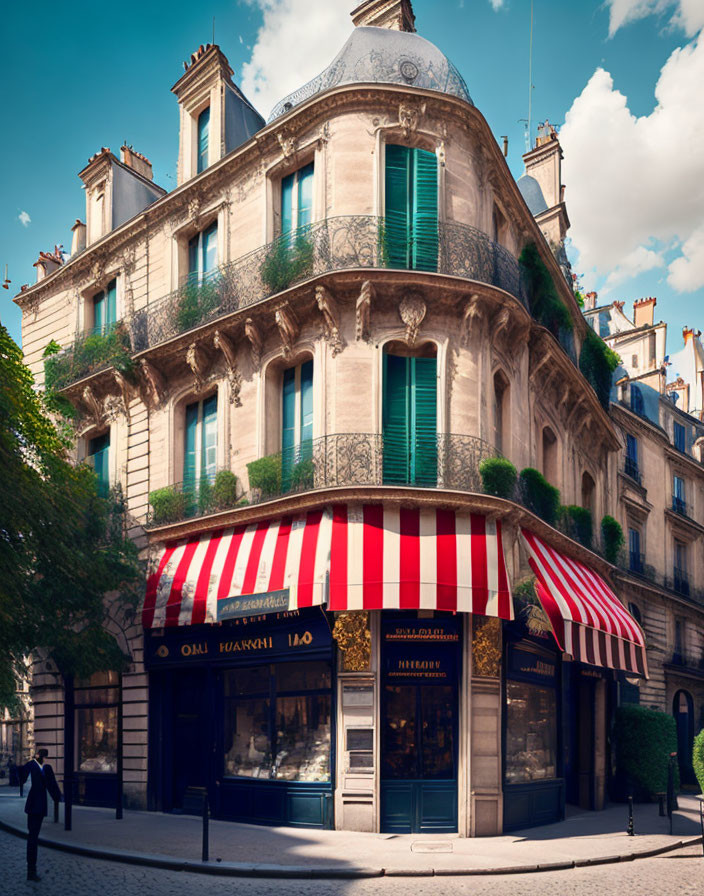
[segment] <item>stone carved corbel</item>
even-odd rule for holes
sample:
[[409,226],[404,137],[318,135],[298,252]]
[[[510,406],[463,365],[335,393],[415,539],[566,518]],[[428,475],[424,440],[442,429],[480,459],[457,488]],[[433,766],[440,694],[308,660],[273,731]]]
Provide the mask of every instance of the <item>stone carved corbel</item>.
[[323,318],[323,332],[326,340],[330,343],[333,357],[334,357],[343,350],[343,341],[340,335],[339,328],[339,314],[336,302],[329,291],[325,286],[320,285],[316,287],[315,292],[316,301]]
[[259,369],[261,362],[262,340],[259,330],[254,322],[251,318],[247,318],[244,327],[246,337],[250,343],[252,362],[255,369]]
[[297,144],[297,137],[287,128],[285,127],[278,131],[276,135],[285,159],[288,159],[295,155]]
[[242,380],[242,376],[239,370],[235,349],[230,339],[223,333],[217,330],[214,332],[213,345],[223,353],[228,371],[228,376],[230,383],[230,402],[237,407],[242,406],[240,395]]
[[472,332],[481,322],[483,311],[478,297],[475,293],[470,298],[466,304],[462,319],[460,331],[460,339],[462,345],[467,346],[471,337]]
[[497,341],[507,334],[511,316],[509,311],[506,307],[502,307],[493,318],[492,327],[494,338]]
[[406,101],[402,101],[399,105],[399,124],[402,130],[404,137],[408,138],[410,134],[416,131],[421,118],[425,113],[426,106],[425,103],[415,104]]
[[275,320],[280,333],[282,344],[284,357],[288,358],[291,354],[293,347],[298,335],[298,321],[292,308],[287,304],[283,304],[275,311]]
[[146,401],[153,407],[158,407],[163,400],[165,393],[165,385],[163,377],[160,371],[150,362],[143,357],[140,361],[140,367],[143,375],[146,388]]
[[113,368],[113,376],[121,397],[125,416],[128,422],[130,421],[130,411],[129,409],[131,397],[131,390],[130,385],[122,374],[117,370]]
[[187,350],[185,359],[194,376],[196,388],[200,388],[205,381],[207,370],[207,359],[197,342],[193,342],[189,346]]
[[426,311],[426,304],[418,294],[412,293],[403,298],[399,306],[399,315],[406,328],[406,341],[411,346],[415,345],[421,324],[425,317]]
[[84,404],[88,409],[92,421],[97,427],[101,424],[104,416],[102,408],[94,393],[92,388],[90,386],[86,386],[83,390],[81,397]]
[[370,323],[371,301],[373,288],[371,281],[368,280],[363,282],[359,296],[356,302],[356,330],[355,335],[357,341],[370,339]]

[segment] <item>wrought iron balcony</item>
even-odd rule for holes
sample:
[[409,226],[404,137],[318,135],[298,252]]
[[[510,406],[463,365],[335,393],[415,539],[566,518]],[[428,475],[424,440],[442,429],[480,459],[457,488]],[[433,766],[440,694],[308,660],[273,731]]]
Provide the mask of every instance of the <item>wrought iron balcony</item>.
[[372,216],[345,216],[330,218],[285,235],[216,270],[201,284],[187,283],[160,300],[137,312],[131,320],[130,328],[135,352],[142,351],[202,325],[254,304],[317,275],[348,269],[420,269],[482,282],[498,287],[514,296],[527,308],[528,302],[517,259],[502,246],[474,227],[450,222],[439,223],[437,234],[423,234],[423,267],[415,266],[404,256],[413,257],[412,245],[407,246],[408,252],[399,251],[399,241],[388,236],[384,218]]
[[631,478],[636,481],[639,485],[642,484],[641,477],[637,461],[633,458],[627,456],[625,459],[624,468],[624,473]]
[[673,571],[673,579],[672,586],[674,591],[684,596],[690,596],[690,587],[689,578],[686,570],[675,567]]
[[45,355],[45,388],[50,391],[59,391],[88,376],[113,366],[123,373],[131,369],[132,363],[131,359],[132,349],[128,331],[123,321],[119,321],[114,324],[99,328],[94,328],[80,335],[70,346]]
[[633,551],[629,551],[628,556],[628,567],[629,571],[641,576],[645,575],[645,557],[643,553]]
[[672,511],[684,517],[691,518],[692,515],[689,511],[687,503],[681,496],[673,494],[672,497]]

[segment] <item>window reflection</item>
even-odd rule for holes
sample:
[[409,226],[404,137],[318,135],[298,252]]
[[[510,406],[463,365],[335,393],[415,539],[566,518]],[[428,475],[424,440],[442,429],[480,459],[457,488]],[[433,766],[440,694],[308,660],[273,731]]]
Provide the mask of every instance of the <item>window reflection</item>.
[[508,681],[506,685],[507,702],[506,717],[506,783],[516,783],[556,777],[557,712],[555,690],[521,682]]
[[395,779],[449,779],[455,777],[454,690],[451,686],[386,686],[385,691],[386,706],[383,733],[382,760],[382,773],[384,777]]

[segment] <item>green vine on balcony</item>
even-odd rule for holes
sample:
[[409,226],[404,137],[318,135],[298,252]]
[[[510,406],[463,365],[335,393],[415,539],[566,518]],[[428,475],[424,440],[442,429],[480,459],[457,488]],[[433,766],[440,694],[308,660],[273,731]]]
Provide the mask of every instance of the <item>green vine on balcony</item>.
[[582,373],[593,388],[602,406],[608,411],[612,381],[612,374],[621,362],[620,357],[589,327],[581,349],[579,360],[579,366]]
[[187,283],[182,289],[176,309],[176,322],[180,333],[193,328],[204,322],[218,309],[220,302],[220,278],[212,277],[200,283]]
[[561,332],[571,332],[573,328],[573,323],[569,310],[560,297],[552,276],[542,259],[535,243],[529,243],[524,247],[519,259],[522,275],[527,287],[531,313],[536,320],[550,331],[558,339]]
[[99,369],[113,367],[124,375],[129,376],[133,373],[134,363],[131,356],[132,350],[127,329],[121,321],[107,330],[88,333],[77,338],[73,345],[64,350],[52,339],[44,352],[45,376],[45,388],[48,393],[54,393]]
[[272,294],[283,291],[293,283],[301,280],[313,274],[314,245],[306,227],[293,232],[282,235],[272,243],[261,264],[260,270],[261,278]]

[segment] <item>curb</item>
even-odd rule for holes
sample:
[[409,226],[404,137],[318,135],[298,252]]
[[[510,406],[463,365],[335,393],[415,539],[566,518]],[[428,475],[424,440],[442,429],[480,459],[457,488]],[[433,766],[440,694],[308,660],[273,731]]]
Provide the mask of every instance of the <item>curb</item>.
[[[698,836],[657,847],[627,854],[526,865],[502,866],[493,868],[421,869],[346,867],[335,866],[305,867],[258,863],[199,863],[192,860],[181,860],[165,856],[135,853],[63,842],[40,837],[39,844],[44,847],[85,857],[165,870],[221,876],[256,878],[319,879],[358,879],[375,877],[490,876],[546,872],[627,862],[656,856],[702,843],[702,837]],[[0,819],[0,830],[23,839],[28,838],[25,831]]]

